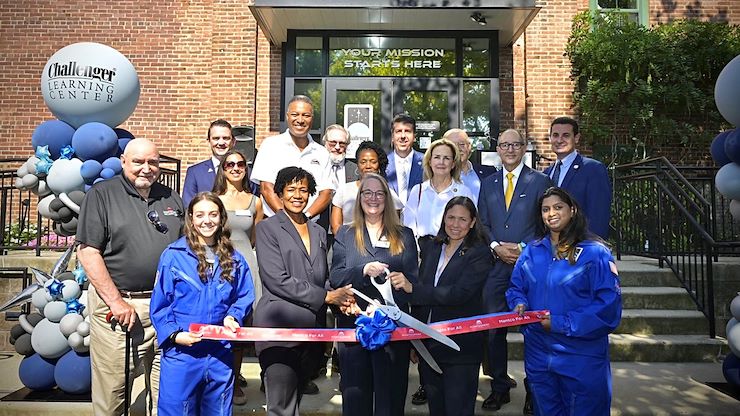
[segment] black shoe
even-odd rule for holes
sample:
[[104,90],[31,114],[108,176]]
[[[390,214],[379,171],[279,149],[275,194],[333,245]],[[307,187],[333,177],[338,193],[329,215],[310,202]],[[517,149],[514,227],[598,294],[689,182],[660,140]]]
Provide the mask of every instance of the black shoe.
[[527,391],[525,398],[524,406],[522,411],[523,415],[534,415],[533,406],[530,393],[528,392]]
[[246,379],[243,375],[239,373],[237,379],[237,385],[240,387],[246,388],[248,385],[248,383]]
[[518,384],[517,385],[517,381],[510,376],[507,375],[508,381],[508,385],[509,383],[510,388],[516,388]]
[[416,392],[412,394],[412,401],[411,399],[412,404],[417,405],[423,405],[427,403],[427,396],[424,387],[420,385]]
[[304,385],[302,389],[302,394],[305,395],[315,395],[319,394],[319,389],[317,385],[312,381],[310,381]]
[[510,396],[509,392],[503,393],[494,391],[485,399],[482,405],[482,408],[488,410],[498,410],[505,404],[510,402]]

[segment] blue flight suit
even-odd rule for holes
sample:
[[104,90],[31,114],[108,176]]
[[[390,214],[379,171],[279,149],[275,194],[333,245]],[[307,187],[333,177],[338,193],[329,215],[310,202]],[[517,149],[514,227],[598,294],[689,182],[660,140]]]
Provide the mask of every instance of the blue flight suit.
[[255,297],[250,270],[242,255],[234,251],[234,266],[231,283],[220,278],[221,268],[217,261],[210,279],[203,284],[197,273],[198,259],[183,237],[167,247],[160,258],[156,282],[153,291],[150,307],[151,319],[157,333],[157,340],[161,350],[161,380],[158,410],[159,416],[176,415],[231,415],[234,378],[232,368],[233,357],[230,341],[202,340],[189,347],[176,344],[168,338],[176,331],[187,331],[191,323],[222,325],[225,317],[231,315],[240,323],[250,311]]
[[549,235],[529,244],[518,259],[512,275],[511,285],[506,294],[509,306],[513,309],[519,304],[527,305],[527,310],[549,310],[551,314],[551,332],[546,332],[540,324],[525,325],[520,328],[525,338],[525,368],[534,399],[535,414],[552,416],[565,415],[610,415],[611,381],[608,336],[619,325],[621,317],[621,290],[611,252],[603,244],[593,241],[584,241],[578,244],[575,264],[571,265],[568,260],[554,258]]

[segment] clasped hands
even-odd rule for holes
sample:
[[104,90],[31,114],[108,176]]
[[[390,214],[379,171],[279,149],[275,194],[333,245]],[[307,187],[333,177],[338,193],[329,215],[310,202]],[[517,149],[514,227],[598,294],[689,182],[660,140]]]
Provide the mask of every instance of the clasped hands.
[[[551,328],[551,317],[549,313],[548,313],[540,317],[541,321],[540,323],[547,332],[550,332]],[[527,309],[527,305],[523,304],[517,304],[513,311],[520,316],[524,316],[524,313]]]
[[[202,333],[182,331],[177,333],[174,339],[174,342],[179,345],[186,346],[191,346],[196,343],[200,342],[202,339]],[[240,327],[239,322],[233,316],[229,315],[224,318],[223,323],[223,327],[228,330],[235,334]]]

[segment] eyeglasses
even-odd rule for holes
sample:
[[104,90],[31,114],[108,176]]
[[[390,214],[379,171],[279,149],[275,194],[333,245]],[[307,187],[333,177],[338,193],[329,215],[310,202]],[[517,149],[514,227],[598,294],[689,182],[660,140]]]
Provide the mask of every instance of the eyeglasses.
[[338,145],[342,148],[346,148],[348,144],[349,143],[344,142],[332,141],[327,141],[327,144],[332,148],[337,146]]
[[520,150],[526,144],[519,142],[514,142],[510,143],[498,143],[497,147],[503,150],[508,150],[513,148],[515,150]]
[[361,196],[365,199],[369,200],[375,198],[373,199],[384,200],[386,196],[386,195],[385,191],[377,191],[365,190],[361,192]]
[[160,221],[158,213],[154,210],[150,210],[147,214],[147,218],[149,222],[155,226],[156,230],[164,234],[168,233],[168,229],[167,225]]
[[246,166],[246,162],[242,160],[236,162],[232,161],[228,161],[224,163],[224,168],[229,170],[234,168],[235,166],[243,170]]

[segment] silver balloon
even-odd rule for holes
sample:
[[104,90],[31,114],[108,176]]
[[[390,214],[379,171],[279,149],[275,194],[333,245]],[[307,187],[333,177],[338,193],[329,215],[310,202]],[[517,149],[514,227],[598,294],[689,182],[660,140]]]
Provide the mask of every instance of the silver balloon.
[[23,177],[29,174],[28,168],[26,164],[27,163],[23,163],[16,171],[16,176],[21,177]]
[[41,312],[43,311],[44,307],[48,304],[49,300],[47,298],[48,292],[45,290],[38,290],[33,293],[31,300],[32,304]]
[[81,335],[81,336],[86,337],[90,334],[90,326],[89,322],[85,321],[81,321],[78,325],[76,329],[76,332]]
[[45,180],[39,180],[38,186],[35,190],[34,192],[41,198],[43,198],[51,194],[53,192],[49,188]]
[[46,180],[48,187],[57,195],[63,192],[68,193],[77,190],[84,191],[84,180],[80,174],[80,170],[82,163],[81,159],[74,158],[72,159],[58,159],[54,161],[48,173]]
[[65,337],[69,337],[69,336],[77,331],[77,327],[82,323],[84,319],[81,315],[72,313],[66,315],[61,319],[59,323],[59,327],[61,332]]
[[48,319],[44,319],[36,325],[32,334],[31,342],[34,349],[38,354],[45,358],[52,359],[60,357],[70,350],[67,340],[59,329],[59,324],[51,322]]
[[68,344],[71,348],[76,350],[77,348],[82,346],[84,341],[82,336],[75,332],[71,334],[70,335],[67,340]]
[[57,323],[67,314],[67,304],[63,301],[52,301],[45,306],[43,314],[49,321]]
[[715,84],[715,100],[718,110],[727,121],[736,126],[740,127],[740,55],[729,62],[720,73]]
[[76,246],[77,245],[73,244],[68,247],[63,254],[57,261],[51,271],[51,276],[55,277],[67,270],[69,262],[74,251]]
[[[739,295],[735,297],[732,301],[730,305],[730,310],[732,315],[735,319],[740,320],[740,293]],[[737,356],[740,357],[740,355]]]
[[78,298],[81,294],[81,289],[78,283],[74,280],[66,280],[62,281],[63,286],[62,291],[62,301],[70,301]]
[[715,184],[717,189],[721,194],[730,199],[740,199],[740,165],[733,163],[729,163],[720,168],[715,177]]
[[738,323],[738,320],[734,317],[730,319],[726,325],[726,329],[725,334],[729,333],[730,329]]
[[[34,293],[42,287],[38,284],[33,283],[24,289],[18,294],[10,299],[0,306],[0,313],[15,306],[26,301],[31,298]],[[42,291],[45,292],[45,290]]]
[[728,345],[732,352],[738,357],[740,357],[740,325],[734,325],[727,334],[727,339]]
[[28,173],[35,174],[36,174],[36,163],[40,160],[35,156],[31,156],[25,163]]
[[22,177],[22,181],[24,188],[29,189],[31,189],[37,186],[39,182],[39,178],[36,175],[28,173],[23,176]]

